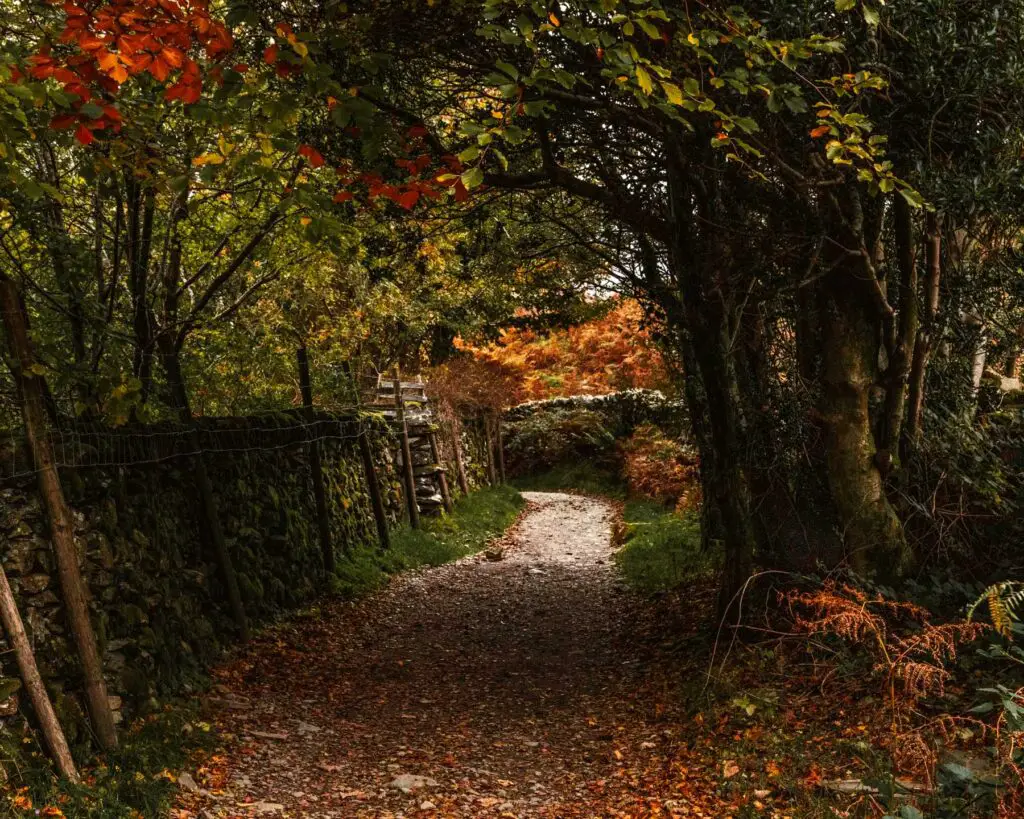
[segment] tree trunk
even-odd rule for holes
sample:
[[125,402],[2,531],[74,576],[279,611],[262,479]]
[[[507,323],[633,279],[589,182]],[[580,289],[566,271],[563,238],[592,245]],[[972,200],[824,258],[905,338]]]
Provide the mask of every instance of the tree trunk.
[[836,511],[838,524],[852,567],[861,572],[877,570],[888,576],[900,574],[909,561],[906,540],[900,523],[885,494],[883,477],[880,471],[869,403],[871,390],[877,379],[880,325],[876,307],[867,296],[861,283],[864,273],[861,260],[839,249],[846,257],[824,281],[823,361],[821,411],[825,426],[826,466],[829,487]]
[[[687,313],[692,332],[691,340],[707,407],[713,465],[709,475],[710,498],[704,499],[714,505],[724,541],[724,562],[719,601],[721,615],[731,617],[736,614],[743,588],[752,575],[756,540],[752,519],[749,487],[743,465],[743,434],[737,381],[730,355],[729,337],[726,317],[715,305],[688,300]],[[701,452],[702,460],[710,453]]]
[[40,493],[47,513],[54,552],[68,620],[82,663],[86,695],[94,730],[102,749],[107,750],[117,747],[116,728],[107,695],[101,660],[88,609],[88,591],[80,570],[71,517],[66,504],[50,441],[47,435],[44,408],[45,380],[34,370],[35,362],[29,337],[27,316],[15,283],[0,272],[0,304],[12,361],[12,371],[19,390],[25,433],[38,477]]
[[64,732],[57,718],[42,679],[6,574],[0,562],[0,620],[15,655],[21,676],[47,745],[61,775],[72,782],[78,783],[80,779],[68,746]]
[[[314,437],[309,444],[310,474],[314,496],[318,527],[318,532],[325,577],[329,579],[335,573],[335,558],[331,535],[323,473],[319,440]],[[300,389],[307,423],[314,424],[313,402],[307,346],[303,345],[297,349],[297,358],[300,380]]]
[[229,606],[242,642],[248,642],[250,635],[248,621],[242,601],[233,562],[220,524],[218,510],[212,484],[204,460],[199,430],[193,417],[180,363],[179,353],[172,340],[165,332],[157,338],[162,363],[167,377],[172,402],[178,412],[181,422],[188,426],[190,446],[193,453],[193,467],[200,508],[199,530],[200,536],[214,556],[220,568],[225,585]]
[[899,278],[899,320],[894,347],[889,352],[889,360],[885,378],[885,403],[879,447],[880,458],[887,463],[896,454],[904,421],[906,389],[911,369],[912,352],[916,344],[919,324],[918,307],[918,280],[916,258],[916,245],[910,206],[902,196],[897,195],[894,202],[895,216],[895,232]]
[[922,321],[915,343],[909,381],[908,408],[903,440],[901,444],[903,459],[916,446],[920,435],[928,360],[934,343],[933,338],[938,310],[941,278],[941,236],[937,217],[932,213],[927,218],[926,261],[926,275]]

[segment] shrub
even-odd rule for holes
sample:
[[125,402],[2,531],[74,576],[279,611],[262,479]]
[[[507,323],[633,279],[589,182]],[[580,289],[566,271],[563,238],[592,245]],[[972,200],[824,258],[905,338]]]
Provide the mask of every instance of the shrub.
[[601,415],[589,410],[555,410],[534,414],[510,426],[505,440],[508,465],[511,472],[520,475],[546,470],[560,464],[582,461],[605,464],[616,459],[615,440]]
[[623,474],[630,494],[647,497],[665,504],[671,504],[682,510],[694,510],[700,505],[700,490],[697,455],[695,451],[670,438],[655,425],[646,424],[639,427],[631,437],[620,444]]

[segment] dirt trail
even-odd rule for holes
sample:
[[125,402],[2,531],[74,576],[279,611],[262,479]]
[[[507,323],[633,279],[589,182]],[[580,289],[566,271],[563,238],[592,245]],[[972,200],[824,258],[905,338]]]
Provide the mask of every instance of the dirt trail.
[[556,493],[526,493],[530,508],[504,543],[501,560],[483,555],[397,579],[384,591],[357,604],[331,604],[320,618],[303,622],[271,639],[258,640],[244,658],[221,670],[217,721],[228,742],[224,770],[200,771],[197,791],[183,797],[181,816],[384,817],[388,816],[541,817],[680,815],[717,815],[708,809],[709,773],[679,763],[687,730],[674,710],[669,672],[650,663],[652,654],[636,636],[645,608],[617,579],[610,543],[611,507],[603,501]]

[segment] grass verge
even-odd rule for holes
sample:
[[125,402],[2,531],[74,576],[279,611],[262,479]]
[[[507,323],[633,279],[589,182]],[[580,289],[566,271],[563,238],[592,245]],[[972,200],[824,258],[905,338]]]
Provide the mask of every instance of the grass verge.
[[544,473],[517,478],[512,481],[513,485],[521,491],[549,491],[572,490],[587,494],[600,495],[611,499],[622,500],[626,498],[626,488],[620,477],[613,471],[593,463],[584,461],[568,464],[561,464]]
[[616,563],[629,584],[645,593],[665,592],[696,580],[707,580],[717,569],[717,556],[702,550],[699,520],[694,513],[680,514],[654,502],[639,500],[628,500],[623,505],[621,523],[616,530]]
[[334,584],[334,592],[347,598],[357,598],[383,586],[391,575],[423,566],[436,566],[470,555],[484,548],[491,539],[500,535],[511,525],[525,504],[519,492],[510,486],[497,486],[476,491],[456,501],[453,513],[439,518],[423,519],[421,528],[402,527],[392,533],[392,547],[386,553],[370,546],[353,550],[345,559],[339,561]]
[[54,780],[49,763],[38,750],[34,738],[28,733],[21,737],[21,749],[6,749],[4,764],[9,778],[0,797],[0,815],[16,817],[65,817],[69,819],[135,819],[165,816],[177,787],[176,772],[202,763],[212,753],[214,738],[209,725],[201,721],[195,708],[178,706],[138,722],[122,733],[120,747],[81,770],[83,785]]

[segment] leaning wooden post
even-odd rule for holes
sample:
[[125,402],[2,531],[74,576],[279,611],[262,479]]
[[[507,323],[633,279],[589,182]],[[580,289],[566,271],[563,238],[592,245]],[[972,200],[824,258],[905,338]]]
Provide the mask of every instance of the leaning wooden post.
[[79,565],[72,521],[65,499],[45,421],[43,377],[35,372],[35,362],[29,337],[27,316],[15,282],[0,272],[0,306],[9,346],[12,372],[20,394],[22,414],[26,437],[37,473],[40,493],[47,513],[51,539],[67,616],[82,665],[86,696],[94,730],[101,747],[106,750],[117,748],[117,733],[104,679],[102,664],[94,631],[90,619],[87,600],[88,593]]
[[408,428],[405,417],[404,399],[401,386],[399,366],[395,366],[394,386],[396,407],[396,417],[401,437],[401,445],[406,499],[409,514],[410,524],[413,528],[419,528],[419,512],[416,498],[415,477],[408,432]]
[[368,433],[363,422],[358,386],[355,381],[350,365],[346,362],[343,366],[345,373],[352,383],[355,405],[357,413],[357,434],[359,450],[363,464],[364,472],[381,548],[385,550],[390,549],[390,536],[387,519],[376,471],[372,450],[368,437]]
[[428,433],[428,439],[431,451],[431,456],[437,466],[438,473],[438,480],[442,497],[443,505],[446,512],[451,513],[453,510],[452,500],[444,466],[441,460],[436,434],[433,430]]
[[[314,436],[309,444],[310,470],[317,517],[319,539],[325,576],[329,578],[335,573],[335,558],[330,529],[330,523],[326,497],[319,439]],[[308,353],[308,348],[304,344],[297,349],[297,357],[300,379],[300,389],[306,421],[315,429],[315,424]]]
[[495,443],[497,454],[498,471],[501,483],[505,483],[506,479],[502,422],[501,413],[497,412],[495,416]]
[[64,732],[57,719],[42,679],[6,574],[0,564],[0,620],[15,654],[21,677],[38,720],[44,737],[61,775],[72,782],[78,783],[80,779],[69,749]]
[[461,423],[457,418],[453,418],[452,423],[452,435],[453,449],[456,466],[457,476],[460,488],[464,495],[469,495],[469,487],[463,458],[461,434]]

